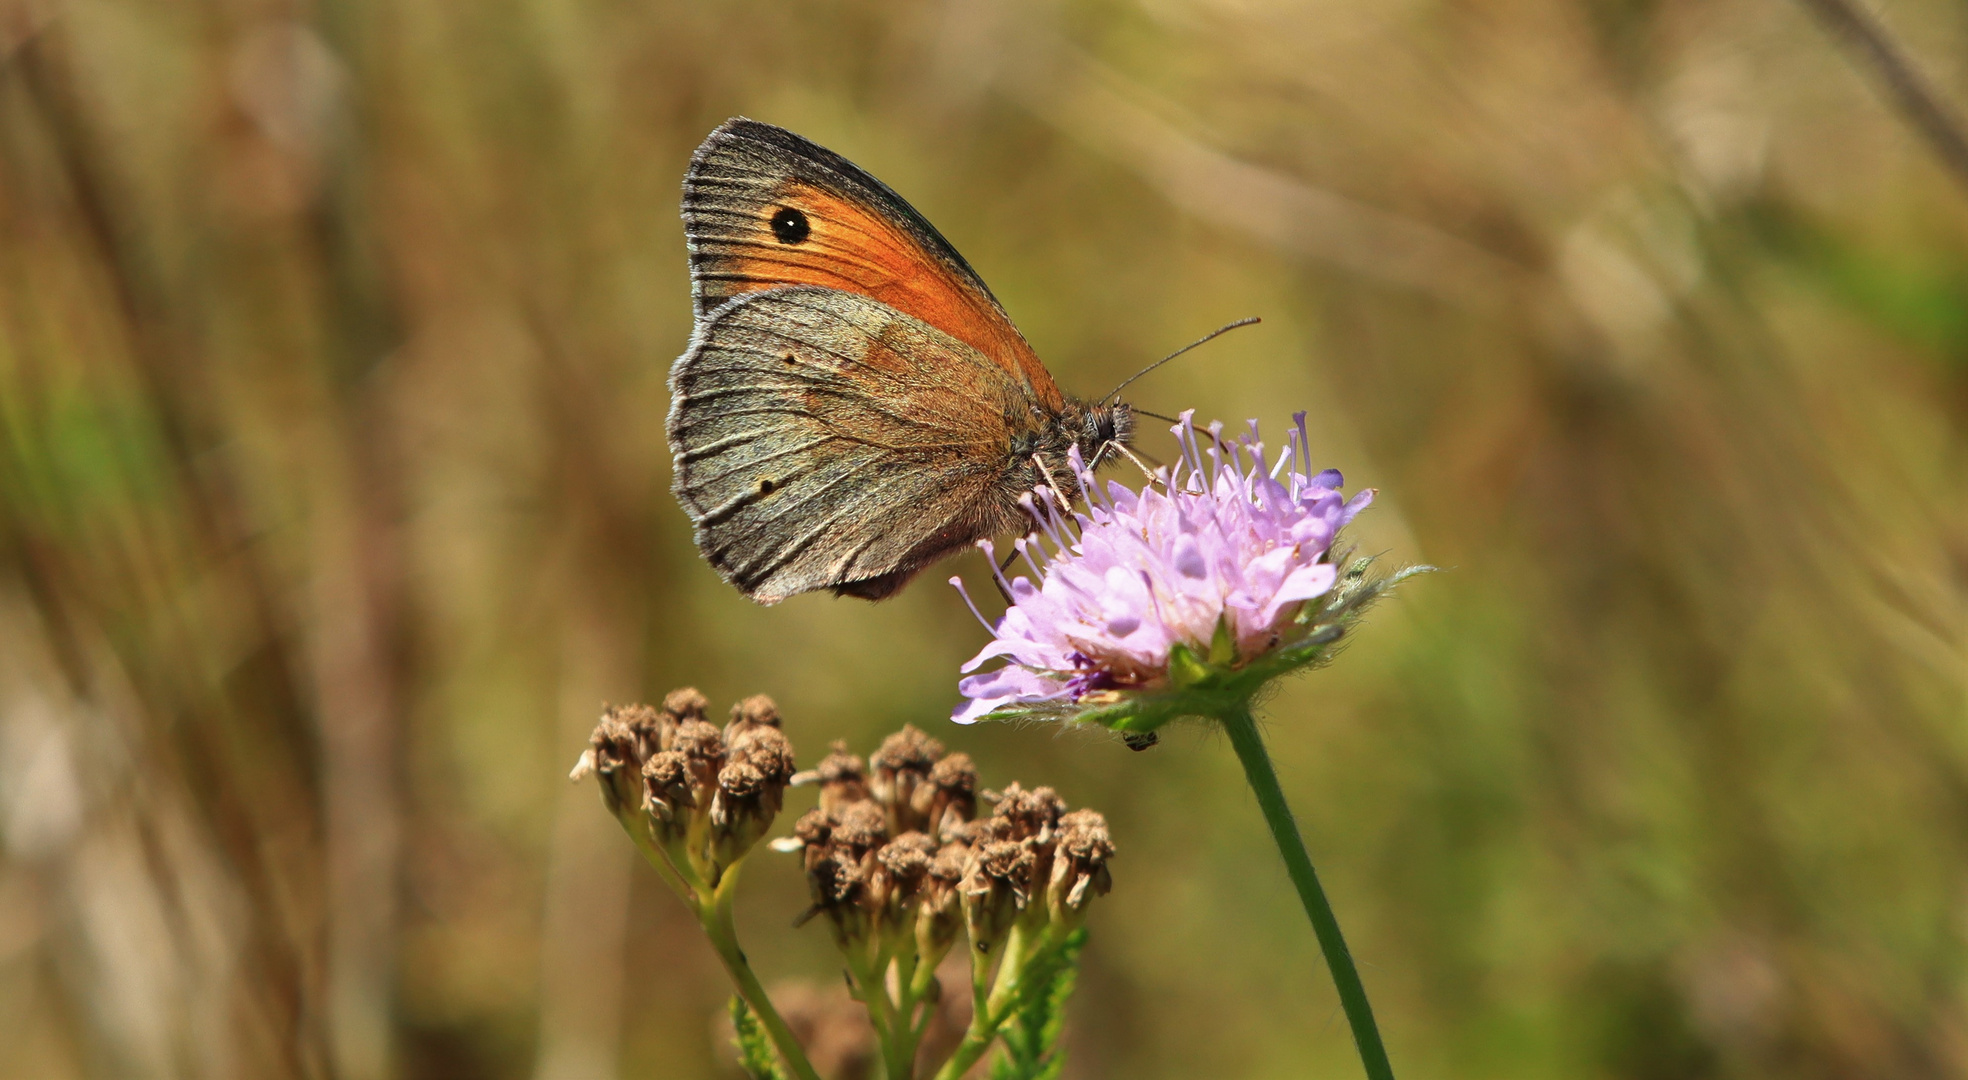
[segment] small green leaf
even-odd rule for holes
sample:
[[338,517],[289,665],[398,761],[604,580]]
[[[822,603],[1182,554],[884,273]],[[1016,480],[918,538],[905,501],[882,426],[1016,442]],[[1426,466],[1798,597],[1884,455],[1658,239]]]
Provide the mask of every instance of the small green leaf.
[[734,995],[731,999],[729,1009],[734,1028],[734,1044],[738,1051],[739,1065],[752,1080],[785,1080],[784,1073],[780,1070],[775,1053],[761,1024],[742,997]]

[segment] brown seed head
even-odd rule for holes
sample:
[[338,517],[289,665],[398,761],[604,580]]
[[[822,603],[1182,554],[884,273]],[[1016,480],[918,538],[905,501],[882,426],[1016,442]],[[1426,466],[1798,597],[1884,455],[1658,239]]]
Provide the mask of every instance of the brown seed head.
[[1114,850],[1103,815],[1090,809],[1082,809],[1065,814],[1059,822],[1056,850],[1060,854],[1078,861],[1103,862],[1113,854]]
[[823,906],[852,905],[859,900],[867,880],[867,872],[862,861],[843,851],[835,851],[822,861],[810,877],[810,882],[815,888],[817,898]]
[[604,713],[590,737],[593,769],[605,776],[617,769],[631,765],[639,768],[642,757],[638,752],[636,736],[633,730],[615,715],[613,708]]
[[904,916],[904,911],[918,900],[933,857],[934,843],[921,832],[908,832],[896,837],[874,853],[875,868],[868,899],[889,926]]
[[870,761],[872,775],[869,787],[871,795],[886,806],[896,831],[926,829],[930,824],[925,815],[927,804],[918,801],[918,793],[927,783],[931,770],[943,753],[943,745],[909,724],[887,738]]
[[833,927],[837,944],[844,948],[851,942],[863,939],[869,930],[870,885],[876,867],[872,858],[858,858],[848,851],[836,848],[813,864],[807,875],[815,909],[826,914]]
[[727,734],[726,745],[731,759],[744,761],[758,769],[768,781],[782,788],[790,782],[796,773],[796,762],[790,742],[777,727],[757,726],[741,731],[734,737]]
[[917,788],[913,796],[915,815],[933,837],[942,837],[956,826],[973,818],[976,810],[977,773],[969,755],[960,752],[951,754],[937,761],[931,769],[927,783]]
[[721,759],[725,753],[721,732],[714,726],[702,720],[689,720],[678,724],[672,747],[694,760],[708,760]]
[[986,883],[1011,889],[1022,907],[1025,897],[1025,879],[1035,857],[1029,846],[1015,841],[994,841],[978,851],[970,869],[970,877],[980,884]]
[[799,841],[803,856],[803,870],[811,877],[820,863],[831,857],[832,851],[831,841],[834,824],[832,815],[827,811],[816,808],[803,815],[794,825],[794,837]]
[[642,771],[647,791],[650,797],[684,809],[693,806],[688,759],[681,751],[665,750],[651,757],[644,765]]
[[981,847],[993,841],[1013,839],[1014,825],[1009,819],[992,816],[953,824],[945,831],[944,838],[975,847]]
[[995,816],[1010,823],[1015,838],[1034,838],[1045,844],[1050,841],[1052,829],[1065,811],[1065,804],[1050,787],[1041,787],[1026,791],[1016,781],[1005,789],[998,801]]
[[713,850],[725,866],[736,861],[764,834],[782,807],[785,790],[795,771],[795,759],[790,743],[778,728],[759,724],[743,729],[726,742],[726,762],[718,774],[718,793],[712,807]]
[[1111,889],[1111,877],[1106,864],[1115,851],[1103,816],[1094,811],[1084,809],[1065,814],[1060,820],[1047,890],[1048,903],[1054,918],[1077,922],[1091,896],[1104,895]]
[[948,951],[964,924],[961,898],[958,887],[965,875],[972,857],[971,847],[962,843],[945,843],[930,861],[921,885],[921,898],[916,927],[917,947],[924,963],[934,964]]
[[791,780],[796,785],[815,783],[821,784],[820,804],[823,808],[832,809],[868,798],[865,765],[860,757],[848,753],[845,742],[837,741],[832,744],[831,753],[814,769],[798,773]]
[[669,692],[664,699],[662,710],[673,722],[680,723],[687,720],[702,720],[706,719],[709,702],[707,698],[694,687],[684,687]]
[[834,820],[833,841],[836,846],[850,850],[857,857],[881,845],[888,837],[886,817],[880,806],[870,801],[852,803],[833,811]]
[[870,763],[877,773],[915,772],[926,777],[944,753],[943,745],[911,725],[905,725],[901,730],[886,737]]
[[818,846],[824,846],[830,842],[834,824],[832,815],[826,811],[816,808],[802,815],[794,825],[794,835],[809,849]]
[[876,857],[881,866],[898,882],[905,882],[911,891],[917,887],[930,870],[936,849],[933,841],[922,832],[909,832],[895,838],[879,849]]
[[930,775],[931,783],[941,790],[954,796],[967,795],[974,800],[977,789],[977,769],[967,753],[957,752],[944,757],[933,766]]
[[929,867],[929,875],[932,881],[942,882],[954,887],[964,876],[972,856],[972,849],[965,843],[946,843],[938,850]]
[[724,729],[724,736],[728,747],[735,753],[741,741],[757,731],[779,731],[781,727],[780,715],[772,699],[764,695],[755,695],[739,702],[731,708],[729,721]]
[[684,755],[688,763],[691,783],[703,796],[702,805],[708,805],[708,799],[715,787],[717,774],[725,762],[725,749],[719,729],[702,720],[686,720],[678,725],[672,738],[672,747]]
[[664,748],[664,738],[674,725],[655,709],[643,704],[606,707],[590,744],[595,747],[598,772],[605,765],[604,754],[619,763],[633,762],[636,768],[650,755]]
[[590,745],[571,775],[573,779],[579,780],[591,774],[595,776],[601,788],[605,806],[618,817],[638,804],[639,773],[643,758],[636,731],[611,708],[604,713],[590,737]]
[[769,696],[761,694],[743,699],[732,707],[730,714],[730,727],[742,729],[756,726],[781,727],[781,719],[775,703]]
[[718,789],[713,799],[708,817],[712,827],[709,839],[712,861],[720,867],[728,867],[741,859],[764,834],[779,811],[783,786],[770,783],[759,769],[746,761],[730,761],[718,773]]
[[735,800],[753,800],[766,788],[766,778],[756,767],[744,761],[732,761],[718,773],[718,785],[720,794]]
[[963,916],[973,940],[979,947],[988,950],[1002,937],[1029,898],[1028,881],[1034,858],[1026,844],[1013,841],[994,841],[976,850],[959,887]]

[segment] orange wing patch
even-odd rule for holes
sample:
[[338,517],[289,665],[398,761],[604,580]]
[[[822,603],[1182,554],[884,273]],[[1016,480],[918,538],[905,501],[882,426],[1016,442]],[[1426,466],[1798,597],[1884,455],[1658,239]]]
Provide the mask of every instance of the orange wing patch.
[[908,234],[866,207],[800,181],[787,181],[774,191],[775,203],[755,255],[734,257],[732,270],[758,281],[733,282],[741,292],[787,284],[814,284],[865,295],[915,317],[973,346],[1031,384],[1042,405],[1056,410],[1063,404],[1059,391],[1029,345],[987,297],[979,296],[940,264]]
[[873,209],[797,179],[776,184],[754,235],[742,241],[725,240],[726,251],[699,273],[718,279],[721,291],[733,295],[794,284],[816,285],[864,295],[913,316],[974,347],[1030,385],[1039,404],[1051,411],[1063,407],[1062,395],[1032,349],[989,298],[979,294],[907,234]]

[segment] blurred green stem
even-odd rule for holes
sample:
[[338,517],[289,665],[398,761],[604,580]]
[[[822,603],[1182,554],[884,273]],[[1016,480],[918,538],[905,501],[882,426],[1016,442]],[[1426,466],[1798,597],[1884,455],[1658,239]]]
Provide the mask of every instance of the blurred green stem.
[[1333,911],[1320,884],[1249,707],[1240,705],[1220,716],[1319,941],[1337,988],[1368,1078],[1372,1080],[1393,1080],[1392,1070],[1360,978]]

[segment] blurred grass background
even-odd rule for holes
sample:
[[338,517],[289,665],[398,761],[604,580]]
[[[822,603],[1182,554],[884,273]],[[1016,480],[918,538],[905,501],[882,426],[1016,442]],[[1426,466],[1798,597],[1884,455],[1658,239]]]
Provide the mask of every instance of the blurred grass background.
[[[696,930],[569,770],[600,707],[694,682],[717,702],[772,693],[806,763],[838,736],[862,752],[905,720],[978,757],[988,785],[1045,783],[1108,814],[1120,851],[1073,1012],[1072,1077],[1355,1077],[1358,1068],[1327,977],[1224,743],[1189,730],[1140,755],[1094,734],[945,723],[957,667],[984,639],[938,572],[882,606],[812,597],[755,609],[700,562],[668,490],[664,376],[690,331],[677,187],[691,148],[735,113],[781,123],[849,156],[906,194],[969,256],[1068,389],[1093,394],[1214,325],[1251,313],[1266,319],[1135,385],[1144,407],[1282,426],[1306,407],[1321,458],[1382,495],[1356,534],[1365,549],[1445,566],[1383,607],[1337,666],[1291,685],[1267,709],[1279,764],[1370,985],[1398,1072],[1406,1078],[1968,1077],[1968,190],[1806,10],[1779,0],[1074,0],[1060,3],[484,0],[474,3],[7,0],[0,12],[0,1065],[5,1077],[684,1078],[732,1076],[712,1021],[729,991]],[[823,931],[787,927],[805,899],[793,864],[759,855],[740,906],[749,952],[769,978],[835,978]],[[1968,99],[1968,10],[1948,0],[1900,0],[1882,15],[1946,98]]]

